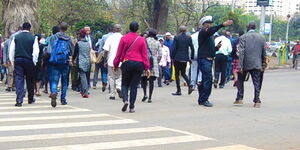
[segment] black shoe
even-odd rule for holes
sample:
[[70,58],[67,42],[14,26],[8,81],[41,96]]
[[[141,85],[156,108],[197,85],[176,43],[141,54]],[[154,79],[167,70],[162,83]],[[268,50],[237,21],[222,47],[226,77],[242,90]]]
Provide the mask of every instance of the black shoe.
[[182,95],[181,92],[175,92],[177,93],[172,93],[173,96],[181,96]]
[[65,100],[61,100],[61,105],[67,105],[67,101]]
[[123,97],[122,94],[121,90],[117,89],[117,91],[119,98],[122,98]]
[[10,89],[13,91],[16,91],[16,89],[14,88]]
[[103,83],[102,90],[102,92],[105,92],[107,84],[108,83]]
[[5,91],[10,92],[13,90],[9,87],[5,89]]
[[214,88],[218,88],[218,82],[216,81],[214,81],[213,86],[214,84]]
[[16,102],[15,107],[22,107],[22,103],[17,103]]
[[224,85],[219,85],[219,88],[222,89],[224,88]]
[[190,95],[194,90],[193,86],[191,84],[188,89],[188,95]]
[[206,107],[213,107],[213,104],[208,101],[204,101],[206,102],[200,102],[199,105],[202,105]]
[[163,87],[160,83],[158,86],[159,87]]
[[152,103],[152,100],[150,99],[149,98],[148,103]]
[[57,104],[56,99],[56,94],[52,94],[50,95],[51,99],[51,105],[52,107],[56,107]]
[[112,100],[115,100],[115,97],[111,97],[108,99]]
[[130,109],[129,112],[130,113],[135,113],[135,110],[134,109]]
[[34,104],[36,100],[35,99],[34,97],[33,100],[28,100],[28,104]]
[[149,98],[146,96],[144,96],[142,100],[142,102],[144,102]]
[[129,104],[127,103],[129,102],[125,102],[122,108],[122,112],[125,112],[127,109]]

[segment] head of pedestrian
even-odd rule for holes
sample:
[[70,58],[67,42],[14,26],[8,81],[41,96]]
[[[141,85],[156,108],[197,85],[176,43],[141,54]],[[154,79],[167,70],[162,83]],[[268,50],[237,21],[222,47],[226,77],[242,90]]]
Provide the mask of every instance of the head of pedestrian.
[[111,24],[110,24],[107,29],[107,30],[109,33],[114,31],[114,26]]
[[212,28],[213,23],[212,16],[206,16],[202,18],[199,22],[200,27],[206,29],[210,28],[211,26]]
[[91,28],[89,26],[85,26],[84,28],[86,31],[87,36],[88,35],[91,34]]
[[180,26],[179,30],[181,34],[182,33],[186,33],[187,31],[187,27],[185,26]]
[[173,35],[169,32],[168,32],[165,34],[166,40],[171,40],[172,36]]
[[139,29],[139,24],[135,21],[134,21],[130,23],[129,28],[130,32],[137,32]]
[[122,26],[119,24],[115,24],[113,29],[115,33],[118,33],[122,31]]
[[79,38],[81,39],[85,39],[85,38],[88,33],[88,31],[84,28],[80,30],[79,33]]
[[247,27],[247,31],[254,30],[256,30],[256,22],[253,21],[249,23]]
[[53,26],[52,31],[52,33],[53,35],[57,33],[58,31],[59,33],[59,27],[57,26]]
[[162,46],[164,45],[164,39],[162,38],[160,38],[159,41]]
[[60,32],[66,32],[68,28],[68,24],[65,22],[61,22],[59,26]]
[[298,40],[297,42],[298,46],[300,44],[300,40]]
[[23,30],[25,30],[30,31],[31,29],[31,24],[29,22],[25,22],[24,24],[23,22],[22,29]]
[[149,32],[148,37],[156,38],[157,35],[157,31],[154,29],[150,29]]

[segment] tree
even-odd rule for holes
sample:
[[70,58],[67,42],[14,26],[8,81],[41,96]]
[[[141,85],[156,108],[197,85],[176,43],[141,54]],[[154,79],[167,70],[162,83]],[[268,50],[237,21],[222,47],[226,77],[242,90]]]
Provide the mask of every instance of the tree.
[[9,35],[10,32],[12,32],[16,31],[21,24],[25,22],[30,22],[32,25],[32,31],[34,32],[38,31],[39,27],[37,9],[39,2],[39,0],[2,0],[3,10],[3,18],[4,32],[5,36]]

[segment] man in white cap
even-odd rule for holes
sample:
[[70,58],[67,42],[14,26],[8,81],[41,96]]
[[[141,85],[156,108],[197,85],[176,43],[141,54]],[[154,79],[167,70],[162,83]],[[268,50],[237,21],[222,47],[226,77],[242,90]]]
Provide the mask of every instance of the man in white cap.
[[[169,49],[170,55],[171,57],[172,51],[172,46],[174,41],[172,39],[172,34],[169,32],[168,31],[165,35],[164,45],[168,47]],[[168,68],[170,67],[167,67],[165,73],[165,80],[166,82],[164,83],[168,85],[169,83],[170,80],[171,82],[172,74],[172,67]],[[170,64],[166,64],[170,66],[171,66],[171,62]]]
[[212,16],[206,16],[201,19],[199,23],[201,28],[200,29],[198,39],[199,48],[198,49],[198,62],[199,68],[202,73],[202,83],[200,87],[199,85],[198,91],[199,93],[198,104],[201,105],[208,107],[212,107],[214,105],[208,101],[212,90],[212,79],[213,81],[212,72],[212,67],[216,52],[221,46],[219,42],[216,47],[215,45],[213,35],[220,29],[223,27],[229,26],[233,24],[233,20],[228,20],[221,24],[216,26],[212,26],[213,21],[212,20]]

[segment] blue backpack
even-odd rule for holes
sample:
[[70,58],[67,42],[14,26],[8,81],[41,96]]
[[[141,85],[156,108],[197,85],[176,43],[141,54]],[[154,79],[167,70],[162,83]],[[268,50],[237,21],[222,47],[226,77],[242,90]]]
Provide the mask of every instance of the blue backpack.
[[53,42],[51,54],[49,61],[52,64],[59,65],[63,64],[67,64],[69,59],[68,42],[68,41],[61,39],[60,39],[56,36],[54,37],[56,38]]

